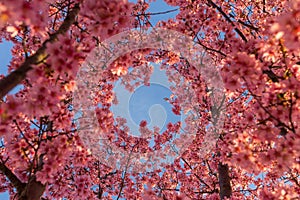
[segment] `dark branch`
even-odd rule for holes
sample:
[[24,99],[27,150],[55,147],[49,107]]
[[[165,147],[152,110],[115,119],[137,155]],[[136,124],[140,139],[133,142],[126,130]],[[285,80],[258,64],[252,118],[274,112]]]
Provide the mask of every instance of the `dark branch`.
[[218,165],[219,182],[220,190],[220,197],[222,200],[226,197],[229,198],[232,194],[232,190],[230,180],[229,172],[229,168],[227,164],[222,164],[221,161]]
[[79,4],[75,4],[74,8],[70,11],[64,21],[56,32],[50,36],[50,38],[44,42],[40,48],[36,51],[36,53],[26,59],[20,67],[14,71],[4,78],[0,80],[0,99],[1,99],[9,92],[24,80],[28,71],[32,70],[32,65],[41,63],[47,56],[45,52],[47,43],[51,43],[55,41],[60,34],[63,34],[67,32],[71,26],[75,21],[76,17],[79,12],[80,8],[79,9]]
[[134,15],[135,16],[145,16],[148,15],[146,16],[153,15],[157,15],[166,14],[180,10],[178,9],[173,9],[171,10],[165,11],[153,13],[142,13]]
[[24,189],[26,185],[25,183],[21,182],[18,178],[4,163],[0,162],[0,171],[8,178],[11,183],[16,189],[18,193],[21,193]]
[[[233,26],[234,26],[234,24],[232,20],[230,18],[222,9],[222,8],[215,4],[212,0],[208,0],[208,4],[209,4],[214,8],[216,8],[227,21]],[[237,33],[242,39],[243,41],[247,42],[247,38],[245,36],[238,28],[233,29],[237,32]]]

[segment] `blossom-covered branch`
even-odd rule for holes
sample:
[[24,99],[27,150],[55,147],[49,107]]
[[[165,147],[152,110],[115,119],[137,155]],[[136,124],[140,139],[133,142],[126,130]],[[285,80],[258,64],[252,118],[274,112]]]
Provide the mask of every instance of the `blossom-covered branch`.
[[55,33],[50,35],[50,36],[34,54],[25,59],[25,61],[21,64],[19,68],[12,72],[4,78],[0,80],[0,99],[1,99],[10,91],[23,81],[26,77],[27,72],[31,70],[33,67],[33,65],[37,65],[43,62],[44,60],[47,56],[46,52],[47,44],[55,42],[55,41],[59,35],[64,34],[68,31],[72,24],[75,22],[77,14],[78,14],[80,9],[79,4],[75,4],[73,8],[69,12],[66,17],[64,21],[59,28]]

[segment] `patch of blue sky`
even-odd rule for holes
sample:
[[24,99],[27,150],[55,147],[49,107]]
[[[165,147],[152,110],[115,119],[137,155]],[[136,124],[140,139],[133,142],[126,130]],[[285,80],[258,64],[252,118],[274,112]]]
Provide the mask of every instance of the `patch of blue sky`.
[[[172,123],[181,122],[184,129],[185,124],[184,119],[187,116],[183,115],[175,115],[172,110],[173,106],[164,99],[169,98],[172,93],[169,86],[174,86],[168,80],[165,70],[161,70],[159,64],[153,64],[154,70],[152,75],[150,79],[150,86],[143,85],[139,87],[132,93],[126,90],[124,86],[120,84],[120,79],[116,84],[114,90],[119,101],[119,104],[111,106],[111,109],[115,116],[115,117],[119,116],[124,118],[128,121],[126,125],[130,128],[131,132],[130,134],[136,136],[140,136],[139,129],[139,125],[142,120],[147,120],[148,127],[151,131],[155,126],[159,128],[161,133],[167,130],[167,124]],[[152,147],[155,145],[153,136],[149,141],[149,146]],[[178,135],[174,135],[173,138],[174,139],[180,136]],[[170,162],[167,160],[171,158],[169,158],[164,162]]]
[[[14,45],[10,42],[6,41],[2,41],[2,43],[0,43],[0,74],[7,75],[8,71],[8,66],[12,58],[11,51],[10,51],[13,46]],[[9,199],[9,195],[8,192],[3,192],[5,193],[0,193],[0,199],[3,200],[7,200]],[[13,90],[12,93],[18,92],[17,91],[17,90]]]
[[[149,20],[151,24],[151,25],[155,26],[157,23],[158,22],[162,20],[166,20],[171,18],[175,18],[175,17],[179,12],[179,7],[176,7],[168,5],[167,3],[162,0],[157,0],[155,1],[150,3],[147,12],[152,13],[152,14]],[[129,2],[133,2],[135,3],[138,1],[136,0],[129,0]]]
[[2,41],[4,42],[0,43],[0,74],[2,74],[6,75],[8,72],[8,65],[12,58],[11,52],[10,51],[13,46],[13,44],[12,43],[7,41]]
[[[170,89],[168,84],[162,84],[162,82],[166,83],[168,82],[167,77],[164,71],[159,70],[159,68],[155,63],[150,63],[155,67],[155,71],[151,77],[150,82],[151,83],[149,87],[143,85],[135,90],[133,94],[131,94],[124,89],[124,87],[114,88],[118,91],[115,91],[119,97],[118,100],[126,101],[126,107],[122,106],[112,107],[114,114],[121,114],[127,116],[126,118],[130,118],[131,124],[130,128],[136,127],[134,132],[137,132],[139,124],[141,120],[146,120],[151,128],[158,125],[161,129],[161,131],[165,131],[168,122],[175,122],[180,121],[180,116],[176,116],[172,111],[172,107],[169,103],[164,100],[164,98],[169,98],[171,93]],[[178,7],[174,7],[170,6],[162,0],[158,0],[154,2],[151,2],[149,8],[147,12],[154,14],[150,16],[150,21],[153,26],[159,21],[168,19],[173,18],[179,13]],[[129,0],[132,2],[138,2],[135,0]],[[117,82],[116,85],[120,84],[120,82]],[[127,97],[130,95],[130,98]],[[163,13],[165,14],[158,14]]]
[[[153,25],[157,24],[158,21],[174,18],[179,12],[179,7],[174,7],[169,5],[162,0],[158,0],[154,2],[151,2],[149,7],[148,12],[153,13],[153,15],[151,15],[150,20],[151,24]],[[165,13],[163,14],[156,14],[158,13]],[[171,11],[167,13],[166,12],[166,11]]]
[[[8,41],[3,40],[1,44],[0,42],[0,74],[3,75],[7,75],[8,73],[8,66],[12,58],[11,50],[13,46],[13,43]],[[18,92],[19,90],[23,88],[20,84],[19,86],[15,87],[12,91],[9,92],[9,94],[14,94]]]

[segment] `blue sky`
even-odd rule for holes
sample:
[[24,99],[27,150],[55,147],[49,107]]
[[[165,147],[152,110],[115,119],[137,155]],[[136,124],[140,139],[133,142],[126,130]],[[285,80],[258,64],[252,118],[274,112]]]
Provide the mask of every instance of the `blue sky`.
[[[0,74],[7,74],[7,67],[12,57],[11,54],[10,50],[12,47],[12,43],[6,41],[2,41],[4,42],[0,43]],[[0,193],[0,200],[4,200],[9,199],[8,193]]]
[[[174,7],[170,6],[167,4],[162,0],[156,0],[155,2],[151,2],[148,11],[152,13],[156,13],[161,12],[172,10],[177,8],[178,7]],[[167,14],[155,15],[151,15],[151,16],[150,20],[153,26],[160,20],[169,19],[169,18],[173,18],[180,12],[178,11],[174,11],[176,12],[165,13]]]
[[4,42],[0,43],[0,74],[7,74],[7,66],[9,63],[12,57],[11,54],[10,49],[12,48],[13,44],[11,42],[3,41]]
[[[150,86],[145,86],[143,85],[136,89],[133,94],[130,94],[124,87],[117,83],[114,89],[117,95],[119,101],[119,105],[111,107],[113,111],[116,116],[119,115],[127,119],[128,125],[132,131],[134,135],[139,136],[138,130],[139,124],[141,120],[146,120],[148,123],[150,129],[156,126],[160,127],[162,132],[166,130],[166,126],[168,122],[175,122],[180,121],[180,116],[176,116],[172,111],[172,106],[163,99],[165,98],[169,98],[171,93],[169,89],[170,83],[169,85],[165,71],[159,70],[159,65],[152,63],[154,67],[154,71],[150,79]],[[175,9],[175,7],[171,7],[161,0],[159,0],[150,3],[150,8],[147,10],[152,13],[155,13],[167,11]],[[170,18],[174,18],[179,11],[169,13],[160,15],[155,15],[151,16],[150,21],[153,26],[160,20]]]
[[[6,75],[8,73],[8,69],[9,61],[10,63],[12,57],[10,49],[13,47],[13,43],[12,42],[4,41],[1,43],[0,44],[0,74],[2,74]],[[21,87],[22,86],[18,86],[10,92],[8,93],[14,93],[18,91]]]
[[136,88],[133,94],[126,90],[124,86],[120,84],[120,81],[117,82],[114,88],[119,104],[112,106],[112,111],[115,116],[119,116],[125,118],[127,121],[127,125],[131,130],[133,135],[139,136],[139,125],[141,120],[146,120],[148,124],[148,128],[153,128],[154,126],[158,126],[162,132],[166,130],[166,125],[170,122],[176,122],[181,120],[181,116],[175,115],[172,111],[172,106],[163,98],[169,98],[172,93],[169,88],[172,84],[168,82],[168,78],[164,70],[160,70],[159,65],[157,64],[153,64],[154,68],[154,71],[150,79],[150,86],[141,85],[140,87]]

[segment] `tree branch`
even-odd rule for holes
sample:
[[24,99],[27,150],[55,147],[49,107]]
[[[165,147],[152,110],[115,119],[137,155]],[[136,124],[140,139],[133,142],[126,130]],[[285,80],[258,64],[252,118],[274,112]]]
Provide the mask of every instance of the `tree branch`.
[[181,158],[184,162],[191,170],[193,175],[195,175],[196,178],[208,188],[211,190],[212,190],[210,186],[204,181],[202,180],[200,176],[195,173],[193,173],[193,169],[191,165],[182,157]]
[[28,183],[27,183],[25,188],[19,196],[18,199],[21,200],[40,200],[40,199],[43,194],[45,190],[45,185],[44,185],[40,182],[36,180],[36,176],[35,175],[30,177]]
[[160,12],[152,13],[143,13],[133,15],[135,16],[147,16],[148,14],[148,16],[152,15],[156,15],[167,14],[169,13],[178,11],[180,9],[176,8],[178,9],[174,9]]
[[19,194],[23,191],[26,185],[25,183],[21,182],[18,178],[4,163],[0,162],[0,171],[8,178],[11,183],[16,189]]
[[[208,4],[209,4],[214,8],[216,8],[229,23],[233,26],[234,26],[234,24],[232,20],[230,18],[222,9],[222,8],[215,4],[212,0],[208,0]],[[247,38],[245,36],[242,32],[242,31],[237,28],[234,28],[234,29],[237,33],[242,39],[243,41],[247,42]]]
[[75,21],[76,17],[78,14],[80,9],[79,4],[75,4],[75,5],[71,11],[69,12],[64,21],[59,28],[54,34],[50,35],[50,38],[45,41],[44,42],[40,48],[36,51],[36,53],[25,59],[25,60],[18,69],[17,69],[8,75],[4,78],[0,80],[0,99],[1,99],[9,92],[24,80],[28,71],[32,70],[32,65],[37,64],[44,60],[47,56],[45,52],[47,43],[53,43],[57,38],[60,34],[63,34],[67,32],[71,26]]
[[220,162],[219,161],[218,168],[219,179],[220,193],[220,199],[222,200],[226,197],[229,198],[232,194],[232,190],[230,180],[229,172],[229,168],[227,164],[223,164]]
[[248,24],[244,22],[239,19],[237,22],[253,30],[257,32],[259,31],[259,28],[254,26],[250,24]]

